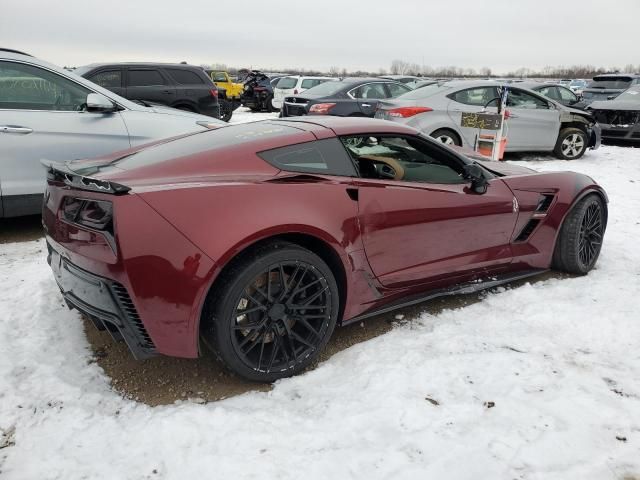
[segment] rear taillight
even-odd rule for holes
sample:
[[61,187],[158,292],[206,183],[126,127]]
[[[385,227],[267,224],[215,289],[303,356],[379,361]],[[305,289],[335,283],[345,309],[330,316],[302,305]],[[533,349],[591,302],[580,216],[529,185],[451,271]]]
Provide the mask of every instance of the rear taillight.
[[318,103],[320,104],[315,104],[310,107],[309,111],[310,113],[323,114],[329,114],[330,110],[337,104],[335,103]]
[[418,114],[433,111],[433,109],[428,107],[402,107],[393,109],[385,111],[389,117],[406,118],[414,116]]
[[218,90],[216,89],[210,89],[210,93],[212,97],[217,98],[218,98]]
[[112,231],[112,222],[113,218],[112,203],[107,201],[92,200],[70,197],[66,197],[62,206],[63,216],[67,221],[93,229],[104,231]]

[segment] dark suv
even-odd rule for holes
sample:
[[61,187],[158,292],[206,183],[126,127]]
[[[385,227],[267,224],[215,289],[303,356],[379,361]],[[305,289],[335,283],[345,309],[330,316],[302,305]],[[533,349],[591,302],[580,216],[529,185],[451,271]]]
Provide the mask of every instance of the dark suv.
[[213,117],[220,118],[220,108],[218,98],[218,89],[209,77],[201,67],[185,64],[125,63],[116,63],[112,64],[93,64],[75,69],[74,73],[83,77],[119,95],[131,100],[152,103],[156,103]]

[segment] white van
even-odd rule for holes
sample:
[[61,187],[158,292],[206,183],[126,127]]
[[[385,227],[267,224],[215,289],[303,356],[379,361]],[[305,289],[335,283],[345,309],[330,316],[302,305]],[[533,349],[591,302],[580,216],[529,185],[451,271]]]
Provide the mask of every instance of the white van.
[[336,81],[340,79],[332,77],[302,76],[287,76],[279,79],[274,89],[274,97],[272,103],[275,108],[280,109],[284,100],[285,96],[297,95],[306,90],[328,81]]

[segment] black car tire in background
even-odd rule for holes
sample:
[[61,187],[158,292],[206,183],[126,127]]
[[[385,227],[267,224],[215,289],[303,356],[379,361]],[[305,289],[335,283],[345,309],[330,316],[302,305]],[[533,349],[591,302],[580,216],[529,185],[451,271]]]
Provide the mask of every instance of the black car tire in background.
[[590,194],[578,202],[567,215],[563,223],[557,240],[552,262],[553,268],[569,273],[583,275],[589,272],[595,264],[600,252],[605,231],[607,218],[606,208],[601,198],[596,194]]
[[561,130],[556,143],[555,147],[553,151],[556,157],[565,160],[573,160],[581,158],[588,148],[589,138],[586,132],[581,129],[573,127],[569,127]]
[[311,364],[326,345],[335,327],[339,313],[340,298],[336,281],[330,268],[318,255],[293,243],[279,241],[264,245],[241,257],[226,268],[209,295],[203,314],[202,338],[228,369],[249,380],[261,382],[270,382],[299,373]]
[[225,122],[229,122],[231,119],[233,114],[233,110],[234,110],[232,105],[229,101],[225,99],[226,100],[220,100],[220,119]]

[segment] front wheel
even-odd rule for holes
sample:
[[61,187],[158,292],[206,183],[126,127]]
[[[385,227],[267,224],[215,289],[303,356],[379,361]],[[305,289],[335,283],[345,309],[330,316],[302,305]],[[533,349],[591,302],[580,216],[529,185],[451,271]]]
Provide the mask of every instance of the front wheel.
[[553,268],[575,274],[583,275],[587,273],[594,267],[601,250],[606,224],[606,210],[603,202],[597,194],[591,194],[578,202],[567,215],[560,230],[553,257]]
[[560,131],[554,151],[557,158],[568,160],[573,160],[582,157],[588,147],[588,139],[587,134],[585,131],[578,128],[565,128]]
[[334,329],[339,312],[339,294],[336,282],[330,269],[322,259],[310,251],[291,243],[279,242],[261,248],[247,256],[230,269],[219,282],[220,288],[213,290],[209,300],[212,304],[206,310],[205,327],[203,334],[205,341],[229,369],[240,376],[252,381],[269,382],[301,372],[315,360],[328,341]]

